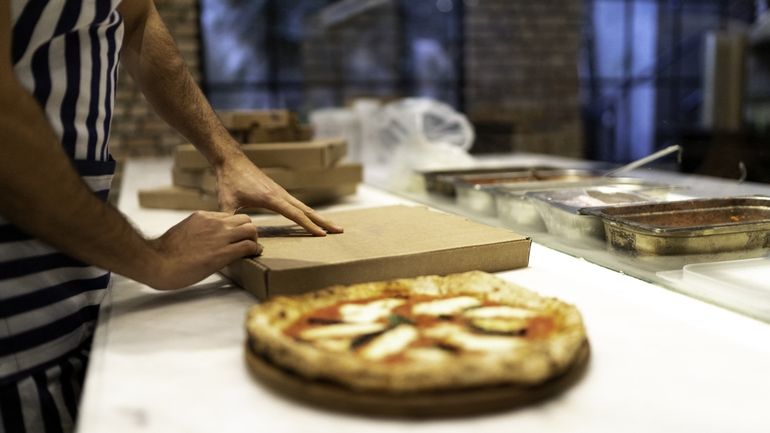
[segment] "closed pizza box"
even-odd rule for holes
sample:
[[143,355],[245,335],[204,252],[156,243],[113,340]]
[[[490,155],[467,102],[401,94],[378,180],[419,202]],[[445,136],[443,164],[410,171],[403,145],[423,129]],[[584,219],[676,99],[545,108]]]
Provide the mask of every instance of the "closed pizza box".
[[207,170],[205,169],[187,169],[176,166],[173,166],[172,171],[172,184],[179,187],[200,189],[203,182],[204,175]]
[[276,110],[234,110],[218,111],[218,114],[225,128],[232,130],[248,130],[255,127],[266,129],[293,128],[299,124],[296,114],[287,110],[278,109]]
[[139,205],[146,208],[161,209],[186,210],[219,210],[217,196],[203,193],[198,188],[187,188],[176,186],[170,186],[151,189],[141,190],[138,193]]
[[295,113],[285,110],[226,110],[217,112],[223,124],[235,139],[241,143],[260,143],[305,141],[312,139],[312,127],[302,124]]
[[[281,186],[289,191],[312,188],[331,188],[343,185],[347,185],[361,183],[363,176],[363,166],[358,163],[347,162],[327,168],[295,170],[273,167],[269,167],[262,169],[264,173]],[[203,171],[198,185],[204,191],[213,193],[217,191],[216,176],[212,171]]]
[[285,142],[294,142],[302,139],[299,127],[290,129],[286,128],[267,129],[261,128],[254,128],[243,134],[243,143],[262,143]]
[[[181,210],[202,210],[215,211],[219,210],[218,202],[216,194],[207,193],[195,188],[188,188],[176,186],[171,186],[138,191],[139,205],[146,208]],[[315,206],[333,203],[346,196],[355,194],[357,189],[357,182],[329,187],[296,189],[290,191],[293,196],[309,206]],[[241,210],[246,213],[270,213],[262,208],[248,209]]]
[[[347,147],[345,140],[337,139],[328,139],[303,142],[244,144],[241,148],[248,158],[261,167],[279,167],[295,169],[308,169],[329,167],[337,163],[346,155]],[[209,163],[203,155],[191,144],[176,146],[174,158],[174,165],[183,169],[200,169],[209,167]]]
[[221,272],[261,299],[276,295],[297,294],[339,284],[347,284],[435,274],[441,275],[476,270],[495,272],[528,266],[531,239],[505,229],[491,227],[457,216],[434,211],[424,207],[390,206],[323,214],[344,227],[345,233],[318,237],[310,236],[302,229],[283,217],[256,220],[264,250],[262,256],[236,261]]

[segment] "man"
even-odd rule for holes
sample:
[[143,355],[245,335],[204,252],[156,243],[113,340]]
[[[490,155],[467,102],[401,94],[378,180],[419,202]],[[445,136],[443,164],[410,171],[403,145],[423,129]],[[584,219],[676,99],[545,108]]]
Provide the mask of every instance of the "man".
[[[217,118],[189,74],[151,0],[0,0],[0,432],[56,432],[72,430],[94,323],[112,271],[164,291],[188,286],[240,257],[257,254],[256,229],[247,216],[232,214],[239,206],[261,206],[283,214],[317,236],[342,231],[283,190],[246,159]],[[118,55],[156,111],[204,153],[216,171],[222,213],[196,212],[154,241],[143,238],[115,209],[104,203],[114,165],[107,148]]]

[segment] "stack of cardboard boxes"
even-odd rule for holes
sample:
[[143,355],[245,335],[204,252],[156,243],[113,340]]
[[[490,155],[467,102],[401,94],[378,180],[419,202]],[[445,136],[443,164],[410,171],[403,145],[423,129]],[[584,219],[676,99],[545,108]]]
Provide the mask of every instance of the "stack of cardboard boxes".
[[[236,111],[219,113],[223,123],[236,140],[242,143],[241,147],[246,156],[276,182],[302,201],[311,206],[333,201],[347,195],[354,194],[358,183],[362,180],[362,168],[361,164],[342,161],[348,149],[343,139],[310,140],[311,132],[307,126],[301,124],[295,115],[285,110],[264,111]],[[179,145],[175,151],[172,177],[174,186],[139,191],[139,202],[142,207],[187,210],[218,210],[216,177],[206,158],[191,144]]]

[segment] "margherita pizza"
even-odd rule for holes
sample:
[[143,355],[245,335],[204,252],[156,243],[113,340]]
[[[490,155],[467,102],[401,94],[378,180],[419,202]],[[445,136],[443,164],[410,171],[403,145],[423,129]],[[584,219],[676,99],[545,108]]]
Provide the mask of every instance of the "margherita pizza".
[[583,322],[576,308],[554,298],[546,298],[482,272],[470,272],[442,277],[435,276],[335,287],[299,296],[274,298],[251,309],[247,317],[248,347],[250,353],[300,377],[334,383],[355,391],[370,391],[388,393],[412,393],[460,390],[503,385],[536,386],[565,372],[587,344]]

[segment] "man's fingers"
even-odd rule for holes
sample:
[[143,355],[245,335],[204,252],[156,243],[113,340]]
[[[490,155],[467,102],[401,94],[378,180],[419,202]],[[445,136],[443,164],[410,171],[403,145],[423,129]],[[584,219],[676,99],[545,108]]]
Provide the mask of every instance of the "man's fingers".
[[235,227],[246,224],[251,224],[252,222],[251,217],[245,214],[237,214],[235,215],[228,215],[225,219],[226,225],[229,227]]
[[253,224],[249,223],[247,224],[243,224],[233,228],[228,231],[228,239],[230,243],[237,242],[243,240],[252,240],[256,241],[258,232],[257,227]]
[[254,256],[260,254],[263,248],[254,240],[243,240],[229,245],[224,250],[224,257],[226,260],[226,265],[240,258]]
[[287,193],[287,200],[291,204],[298,208],[316,225],[322,228],[327,232],[332,233],[341,233],[344,231],[342,227],[323,217],[317,213],[312,209],[296,198]]
[[309,232],[315,236],[325,236],[326,232],[312,221],[303,211],[294,206],[284,199],[277,199],[273,204],[273,210],[295,222],[304,228]]
[[214,218],[225,218],[233,215],[230,213],[218,211],[208,211],[198,210],[200,211],[196,211],[192,214],[196,214],[202,216]]
[[306,215],[317,225],[325,229],[329,233],[334,233],[336,234],[345,232],[342,227],[323,217],[314,211],[312,211]]

